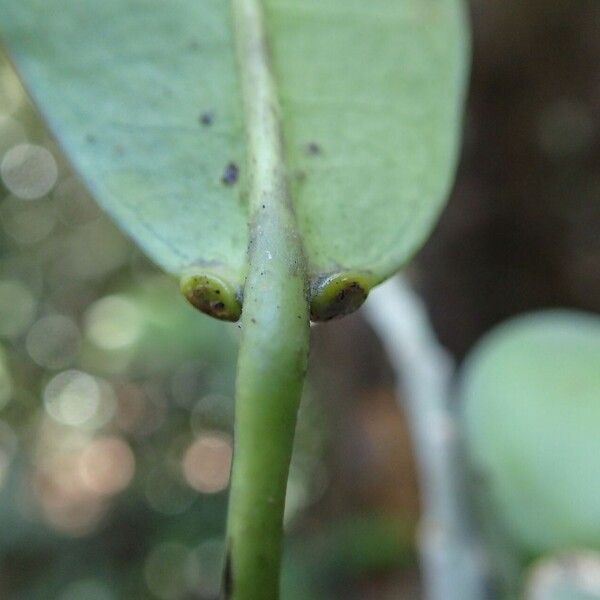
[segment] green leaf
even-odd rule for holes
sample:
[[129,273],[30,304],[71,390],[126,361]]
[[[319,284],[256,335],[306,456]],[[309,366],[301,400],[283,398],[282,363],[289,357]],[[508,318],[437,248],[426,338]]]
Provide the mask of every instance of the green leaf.
[[467,440],[470,456],[487,497],[491,498],[498,516],[512,539],[525,554],[537,554],[577,546],[600,548],[600,332],[600,316],[569,311],[546,311],[513,319],[486,336],[471,353],[463,369],[461,391]]
[[224,598],[276,600],[287,475],[309,344],[309,317],[326,320],[355,309],[365,298],[369,288],[398,269],[424,240],[444,200],[454,168],[465,75],[466,36],[462,0],[175,0],[0,0],[0,31],[34,99],[76,167],[107,212],[166,270],[182,275],[182,291],[194,306],[221,318],[235,321],[240,315],[243,290],[242,334],[237,371],[235,451],[229,506]]
[[[240,290],[246,274],[249,237],[247,195],[250,171],[230,3],[223,0],[0,0],[0,33],[28,89],[66,153],[102,206],[157,263],[173,274],[209,272]],[[264,0],[265,22],[277,95],[280,103],[288,182],[308,263],[313,295],[319,296],[333,275],[350,273],[359,289],[338,312],[354,309],[371,287],[399,269],[425,240],[447,195],[455,164],[466,71],[468,37],[461,0]],[[226,318],[237,318],[235,300],[222,312]],[[332,311],[326,306],[312,316],[327,318]]]

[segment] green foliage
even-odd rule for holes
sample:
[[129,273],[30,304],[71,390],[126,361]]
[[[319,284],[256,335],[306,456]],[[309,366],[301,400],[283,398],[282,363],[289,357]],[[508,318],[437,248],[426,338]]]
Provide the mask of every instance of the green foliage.
[[454,168],[466,69],[466,37],[462,0],[381,0],[367,4],[359,0],[235,0],[228,2],[213,0],[121,0],[68,2],[64,0],[0,0],[0,33],[35,102],[88,187],[111,216],[163,268],[182,277],[182,291],[194,306],[219,318],[237,320],[244,300],[236,390],[235,460],[232,472],[223,596],[237,600],[278,597],[283,509],[297,413],[308,356],[310,299],[314,299],[312,317],[325,320],[354,310],[364,301],[370,287],[396,272],[426,238],[445,198]]
[[[247,183],[250,177],[240,86],[238,79],[229,2],[212,0],[121,0],[69,2],[65,0],[0,0],[0,33],[30,93],[67,154],[99,202],[160,266],[180,276],[190,268],[208,269],[240,287],[246,274],[248,235]],[[446,196],[455,161],[466,68],[467,30],[460,0],[382,0],[366,3],[360,0],[263,1],[275,81],[281,106],[288,178],[313,285],[338,272],[362,272],[372,285],[401,267],[427,236]]]
[[513,319],[487,335],[472,352],[463,369],[461,391],[468,448],[482,490],[491,500],[500,520],[512,539],[523,552],[530,555],[576,546],[600,548],[600,362],[600,316],[569,311],[546,311]]

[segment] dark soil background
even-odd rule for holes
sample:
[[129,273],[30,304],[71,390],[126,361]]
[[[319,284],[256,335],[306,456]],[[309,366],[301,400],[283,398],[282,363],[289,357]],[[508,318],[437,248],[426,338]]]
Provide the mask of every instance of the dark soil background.
[[414,271],[419,285],[428,302],[437,329],[444,344],[460,357],[494,324],[512,315],[541,307],[563,306],[600,311],[600,5],[592,0],[507,2],[498,0],[471,3],[474,30],[472,79],[466,118],[464,148],[455,190],[435,232],[417,258]]

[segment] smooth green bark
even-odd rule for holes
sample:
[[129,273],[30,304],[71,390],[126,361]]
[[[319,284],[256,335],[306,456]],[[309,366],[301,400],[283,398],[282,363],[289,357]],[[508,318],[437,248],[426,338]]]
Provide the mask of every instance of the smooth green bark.
[[305,261],[291,202],[283,150],[278,102],[269,66],[261,9],[257,0],[233,0],[233,9],[238,60],[242,81],[248,150],[249,194],[251,233],[248,276],[245,284],[242,320],[243,331],[239,355],[236,397],[235,443],[228,526],[228,553],[223,596],[237,600],[271,600],[278,597],[283,515],[286,486],[298,408],[307,361],[309,336],[309,315]]

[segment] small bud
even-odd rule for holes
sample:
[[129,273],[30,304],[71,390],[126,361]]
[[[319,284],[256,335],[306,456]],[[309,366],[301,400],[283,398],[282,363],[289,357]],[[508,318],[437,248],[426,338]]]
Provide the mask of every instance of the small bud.
[[210,273],[202,273],[189,273],[184,275],[181,280],[180,287],[183,294],[192,305],[204,313],[221,320],[232,321],[237,321],[241,314],[241,305],[236,288],[221,277]]
[[322,278],[315,282],[311,287],[311,321],[325,321],[352,313],[360,307],[366,299],[369,291],[374,284],[374,280],[370,275],[350,272],[345,272]]

